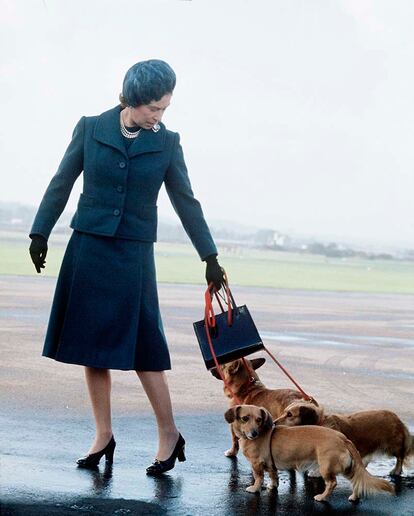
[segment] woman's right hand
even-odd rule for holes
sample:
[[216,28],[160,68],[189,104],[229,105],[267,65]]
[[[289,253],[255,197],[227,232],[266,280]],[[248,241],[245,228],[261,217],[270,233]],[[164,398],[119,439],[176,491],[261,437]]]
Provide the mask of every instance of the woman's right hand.
[[219,264],[217,260],[217,254],[213,254],[206,257],[204,261],[206,262],[206,273],[205,277],[208,285],[212,282],[217,290],[220,290],[224,282],[224,272],[222,268]]
[[34,234],[30,236],[32,240],[29,250],[30,255],[33,262],[35,266],[37,272],[39,273],[41,272],[41,268],[45,268],[45,259],[47,254],[48,248],[47,242],[46,238],[41,235]]

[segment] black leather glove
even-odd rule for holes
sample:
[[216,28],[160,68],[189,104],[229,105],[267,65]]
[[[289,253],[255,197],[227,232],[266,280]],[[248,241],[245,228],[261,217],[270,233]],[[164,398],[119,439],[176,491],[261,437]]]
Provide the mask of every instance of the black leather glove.
[[33,262],[35,266],[37,272],[39,273],[41,272],[41,268],[45,268],[45,260],[47,253],[48,247],[46,238],[41,235],[36,234],[29,236],[32,240],[29,250],[30,255]]
[[217,290],[220,289],[224,281],[223,269],[220,266],[217,260],[217,254],[213,254],[206,257],[204,261],[206,261],[206,275],[205,275],[207,283],[210,284],[212,281]]

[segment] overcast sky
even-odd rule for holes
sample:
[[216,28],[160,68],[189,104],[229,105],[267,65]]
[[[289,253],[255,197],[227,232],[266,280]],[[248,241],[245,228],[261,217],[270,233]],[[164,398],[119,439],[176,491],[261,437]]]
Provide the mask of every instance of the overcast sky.
[[[1,90],[3,105],[0,131],[2,186],[0,200],[38,204],[68,144],[74,125],[82,115],[96,115],[116,105],[125,71],[137,61],[152,58],[164,59],[177,71],[177,88],[163,120],[170,129],[180,133],[194,191],[202,204],[207,220],[222,219],[294,233],[414,246],[414,176],[413,172],[414,84],[414,1],[330,0],[164,0],[67,0],[1,0]],[[160,216],[176,218],[163,189],[159,198]],[[74,211],[82,186],[82,179],[78,179],[67,207]]]

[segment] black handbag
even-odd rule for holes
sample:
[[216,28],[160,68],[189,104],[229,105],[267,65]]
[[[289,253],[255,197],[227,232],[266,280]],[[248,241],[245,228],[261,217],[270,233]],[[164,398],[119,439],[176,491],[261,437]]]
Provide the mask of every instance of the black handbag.
[[[226,296],[222,298],[228,310],[224,310],[219,294],[211,283],[205,292],[205,315],[204,319],[193,323],[194,329],[207,370],[221,364],[226,363],[246,356],[262,349],[264,346],[250,313],[246,305],[237,306],[226,280],[222,286]],[[212,304],[213,294],[216,297],[222,312],[215,316]]]

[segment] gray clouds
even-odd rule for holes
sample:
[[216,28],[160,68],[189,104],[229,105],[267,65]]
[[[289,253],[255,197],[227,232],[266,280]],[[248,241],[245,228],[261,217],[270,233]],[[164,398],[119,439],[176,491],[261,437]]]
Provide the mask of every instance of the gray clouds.
[[[2,97],[5,104],[1,128],[2,169],[8,181],[0,199],[38,204],[45,189],[62,156],[75,123],[83,115],[97,114],[115,105],[125,72],[135,61],[151,58],[165,59],[177,72],[177,88],[164,120],[167,127],[180,132],[194,189],[209,219],[221,218],[298,233],[414,246],[414,210],[411,198],[414,189],[412,131],[414,119],[413,94],[414,42],[410,23],[414,13],[414,5],[408,1],[291,1],[220,0],[111,2],[95,0],[53,1],[2,1]],[[172,210],[164,192],[160,198],[160,215],[171,216]],[[77,184],[67,207],[75,208],[81,184]]]

